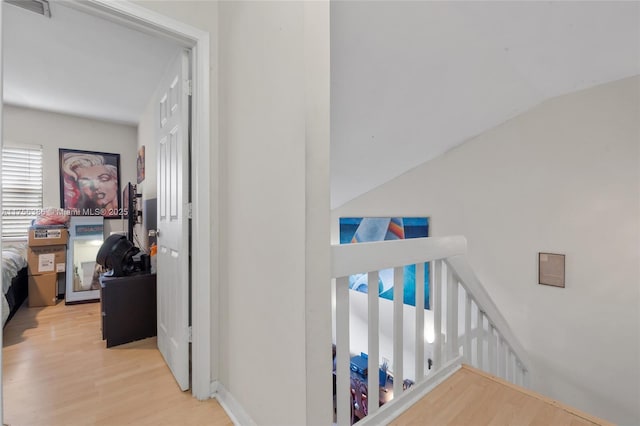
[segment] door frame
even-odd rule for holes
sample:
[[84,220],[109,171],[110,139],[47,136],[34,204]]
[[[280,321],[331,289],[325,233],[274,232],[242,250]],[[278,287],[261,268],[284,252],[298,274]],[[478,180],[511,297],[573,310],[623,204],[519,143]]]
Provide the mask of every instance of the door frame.
[[[212,397],[212,384],[217,376],[217,357],[212,358],[212,341],[218,337],[217,327],[212,327],[212,320],[218,315],[217,303],[212,303],[212,290],[218,288],[218,274],[211,273],[218,270],[218,237],[219,222],[217,203],[212,210],[211,198],[217,201],[218,187],[218,138],[211,139],[210,124],[210,34],[206,32],[127,1],[115,2],[108,0],[90,0],[86,2],[63,2],[69,6],[153,35],[170,38],[191,50],[192,80],[193,88],[191,122],[191,171],[192,215],[191,274],[192,278],[191,301],[192,344],[191,349],[191,388],[193,396],[200,400]],[[0,77],[2,70],[2,46],[0,37]],[[2,130],[2,102],[0,102],[0,133]],[[2,29],[2,10],[0,5],[0,34]],[[0,96],[2,93],[2,80],[0,79]],[[3,376],[0,368],[0,381]],[[3,409],[0,405],[0,418]],[[2,396],[0,388],[0,404]],[[212,158],[211,153],[217,154]]]
[[217,234],[218,219],[211,209],[211,193],[213,188],[217,187],[217,181],[212,185],[211,176],[217,176],[217,158],[211,161],[210,138],[210,38],[209,33],[129,2],[112,2],[108,0],[92,0],[85,3],[88,12],[131,26],[144,32],[150,32],[176,40],[191,49],[193,90],[191,120],[191,183],[192,217],[191,274],[191,307],[192,338],[191,355],[191,384],[192,394],[198,399],[206,399],[211,397],[212,370],[211,345],[212,318],[211,299],[211,290],[216,282],[211,269],[217,265],[217,259],[212,257],[211,233]]

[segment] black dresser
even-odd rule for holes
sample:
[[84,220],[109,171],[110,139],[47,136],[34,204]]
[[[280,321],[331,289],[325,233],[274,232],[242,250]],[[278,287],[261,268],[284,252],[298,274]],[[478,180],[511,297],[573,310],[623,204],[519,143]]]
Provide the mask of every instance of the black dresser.
[[140,273],[122,277],[100,277],[101,290],[102,336],[106,343],[107,348],[157,335],[157,318],[156,275],[147,273]]

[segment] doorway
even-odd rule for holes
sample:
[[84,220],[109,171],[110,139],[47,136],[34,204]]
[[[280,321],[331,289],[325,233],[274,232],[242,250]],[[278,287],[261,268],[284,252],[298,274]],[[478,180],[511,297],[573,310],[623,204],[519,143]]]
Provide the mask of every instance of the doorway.
[[[132,4],[126,3],[111,4],[105,1],[68,4],[90,15],[96,16],[161,37],[165,37],[181,44],[192,51],[193,83],[192,120],[191,173],[193,206],[192,221],[193,234],[198,237],[192,241],[191,251],[193,256],[191,273],[194,283],[191,294],[192,306],[191,318],[192,328],[192,376],[191,385],[193,397],[204,399],[211,397],[212,368],[211,343],[211,325],[213,306],[211,302],[212,284],[217,285],[212,274],[212,252],[217,250],[210,244],[218,222],[217,213],[210,211],[210,188],[215,186],[216,182],[211,180],[211,176],[216,176],[217,166],[210,161],[209,98],[209,37],[207,33]],[[0,18],[2,18],[2,8],[9,7],[3,3],[0,7]],[[0,104],[0,116],[3,109]]]

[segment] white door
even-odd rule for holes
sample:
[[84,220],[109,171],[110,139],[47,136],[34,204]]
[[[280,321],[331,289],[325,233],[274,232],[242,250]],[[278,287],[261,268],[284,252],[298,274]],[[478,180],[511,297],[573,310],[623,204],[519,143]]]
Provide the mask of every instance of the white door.
[[157,282],[158,347],[182,390],[189,389],[189,288],[190,282],[189,259],[189,168],[189,95],[188,91],[189,65],[189,58],[187,50],[179,54],[170,67],[159,92],[157,117],[159,118],[157,128],[158,189]]

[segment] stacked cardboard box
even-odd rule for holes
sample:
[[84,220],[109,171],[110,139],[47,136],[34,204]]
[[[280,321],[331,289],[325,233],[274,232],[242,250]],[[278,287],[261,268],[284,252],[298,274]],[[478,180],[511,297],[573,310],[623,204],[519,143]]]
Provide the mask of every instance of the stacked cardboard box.
[[28,276],[29,307],[33,307],[55,305],[58,292],[58,283],[59,274],[64,274],[66,263],[66,247],[68,239],[68,231],[64,228],[30,228],[29,233],[27,262],[28,260]]

